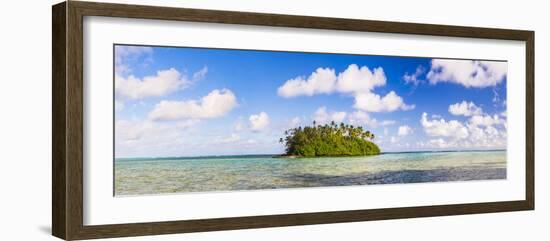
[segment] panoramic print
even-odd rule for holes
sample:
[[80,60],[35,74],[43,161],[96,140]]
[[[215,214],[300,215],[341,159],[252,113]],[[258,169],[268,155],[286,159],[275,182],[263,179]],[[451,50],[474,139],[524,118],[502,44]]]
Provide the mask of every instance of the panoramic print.
[[114,45],[114,196],[199,192],[255,190],[363,185],[489,180],[506,179],[507,117],[506,95],[507,61],[321,53],[315,53],[156,46]]

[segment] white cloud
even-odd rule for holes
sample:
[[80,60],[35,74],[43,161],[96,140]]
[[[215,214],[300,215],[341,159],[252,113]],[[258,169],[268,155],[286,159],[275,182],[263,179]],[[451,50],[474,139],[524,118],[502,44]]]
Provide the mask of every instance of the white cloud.
[[[264,139],[260,136],[254,136],[260,139],[246,138],[234,133],[230,135],[223,135],[211,136],[204,140],[196,145],[196,149],[199,149],[203,151],[207,151],[211,155],[232,155],[255,154],[276,153],[282,151],[281,147],[278,142],[274,143],[273,140],[268,140]],[[212,149],[213,144],[224,148],[218,148]]]
[[421,148],[468,149],[497,149],[506,148],[507,139],[506,126],[506,120],[500,119],[498,115],[488,116],[490,115],[473,115],[465,124],[455,120],[447,121],[443,119],[435,120],[427,120],[427,114],[423,113],[421,120],[422,125],[427,135],[433,137],[438,137],[424,142],[417,143]]
[[192,81],[197,81],[204,78],[208,72],[208,68],[206,66],[204,67],[198,71],[194,73],[192,77]]
[[423,74],[424,74],[426,70],[425,69],[422,65],[419,65],[416,69],[414,73],[410,74],[408,72],[404,74],[403,79],[404,80],[406,84],[413,83],[411,84],[417,85],[421,82],[420,81],[419,77]]
[[193,138],[188,138],[190,132],[194,131],[194,127],[201,121],[195,120],[186,120],[178,122],[156,122],[148,120],[137,121],[137,120],[119,120],[115,122],[115,157],[132,156],[140,156],[171,155],[167,153],[177,153],[181,151],[183,146],[189,147],[192,144]]
[[468,137],[469,135],[468,129],[461,123],[459,121],[453,120],[447,122],[445,119],[433,120],[428,120],[427,113],[423,112],[421,119],[421,123],[423,127],[426,134],[430,136],[447,137],[451,137],[457,139],[463,139]]
[[466,87],[474,87],[481,88],[490,86],[494,86],[502,82],[507,74],[507,62],[488,61],[466,60],[437,59],[433,59],[431,63],[431,69],[427,74],[427,78],[432,85],[441,82],[447,82],[460,84]]
[[396,121],[392,120],[384,120],[379,123],[381,126],[387,126],[396,124]]
[[317,124],[322,125],[327,124],[333,121],[337,123],[343,122],[346,116],[346,112],[333,112],[335,111],[328,113],[327,111],[327,107],[323,106],[317,109],[314,114],[313,118],[316,122]]
[[234,133],[227,137],[225,137],[215,138],[211,144],[225,144],[234,143],[241,140],[241,137],[237,134]]
[[295,117],[291,119],[289,123],[289,128],[293,128],[298,127],[301,123],[302,121],[300,117]]
[[495,115],[492,116],[488,115],[475,115],[470,118],[470,123],[475,126],[489,126],[503,124],[506,122],[503,119],[499,118],[499,116],[495,114]]
[[162,101],[156,105],[154,109],[149,114],[149,118],[153,120],[167,120],[190,119],[202,119],[217,118],[225,115],[226,114],[238,105],[236,97],[229,89],[216,90],[211,91],[207,96],[202,97],[200,100],[172,101]]
[[409,110],[414,109],[415,105],[408,105],[404,103],[403,99],[399,96],[393,91],[392,91],[383,97],[379,95],[370,92],[366,93],[360,93],[355,96],[355,102],[353,107],[357,109],[369,112],[390,112],[398,110]]
[[129,46],[117,45],[115,48],[115,91],[116,97],[121,103],[125,99],[140,99],[148,97],[162,96],[174,92],[178,90],[187,88],[195,82],[203,78],[207,74],[208,70],[206,66],[193,74],[191,78],[175,69],[171,68],[157,71],[156,74],[142,77],[137,77],[131,74],[133,71],[130,66],[147,66],[147,63],[152,61],[153,48],[142,46]]
[[334,92],[347,93],[370,92],[376,87],[385,85],[386,81],[386,77],[382,68],[378,67],[371,71],[367,66],[360,67],[355,64],[350,64],[348,68],[336,76],[334,69],[326,68],[319,68],[306,79],[302,76],[286,81],[282,86],[278,88],[278,95],[287,98],[299,96],[311,96],[315,94],[329,94]]
[[115,76],[115,92],[118,96],[133,99],[139,99],[154,96],[162,96],[188,86],[191,82],[181,75],[180,72],[173,68],[170,69],[158,71],[156,75],[152,76],[146,76],[141,79],[133,76],[123,77],[119,75]]
[[153,129],[153,122],[135,122],[123,120],[120,120],[115,123],[115,137],[122,140],[127,141],[137,140],[141,139],[144,133]]
[[141,121],[117,120],[115,124],[115,138],[119,141],[136,141],[162,138],[170,136],[170,132],[187,129],[195,125],[200,121],[196,120],[188,120],[172,124],[161,124],[147,120]]
[[270,121],[270,119],[267,113],[263,112],[258,113],[260,114],[251,115],[249,118],[251,129],[253,131],[260,131],[264,129],[269,125]]
[[145,46],[136,46],[120,45],[116,45],[114,50],[115,54],[115,63],[120,63],[124,62],[125,59],[130,58],[135,58],[145,54],[150,54],[153,52],[153,48]]
[[393,120],[387,120],[379,121],[376,119],[371,117],[367,112],[361,111],[355,111],[348,115],[348,119],[351,125],[357,125],[361,126],[366,125],[374,128],[378,126],[386,126],[393,125],[397,122]]
[[129,61],[134,61],[143,56],[150,56],[153,52],[153,48],[149,47],[141,46],[134,46],[116,45],[114,50],[115,58],[115,73],[119,75],[123,75],[131,72],[132,70],[127,63]]
[[319,68],[314,72],[306,79],[302,76],[291,79],[287,81],[283,85],[278,88],[278,94],[279,96],[287,98],[305,95],[306,96],[311,96],[315,94],[326,94],[334,92],[336,77],[334,69],[324,68]]
[[451,114],[456,115],[470,116],[475,115],[479,115],[483,113],[482,109],[474,104],[473,102],[469,102],[463,101],[460,103],[456,103],[449,106],[448,110]]
[[355,111],[349,115],[349,120],[350,124],[357,125],[367,125],[371,127],[375,127],[379,124],[377,120],[373,118],[371,118],[369,114],[367,112],[361,111]]
[[399,126],[398,131],[398,136],[406,136],[412,134],[413,131],[412,128],[407,125],[401,125],[403,126]]
[[338,122],[342,122],[345,118],[346,116],[346,112],[335,112],[331,114],[331,120],[332,120],[338,123]]
[[307,96],[311,96],[315,94],[329,94],[334,92],[345,93],[353,93],[368,92],[372,91],[375,87],[386,85],[386,76],[383,69],[379,67],[371,70],[366,66],[359,67],[355,64],[350,64],[348,68],[336,76],[334,69],[326,68],[319,68],[306,79],[302,76],[297,77],[286,81],[277,91],[279,96],[287,98],[304,95]]
[[438,138],[436,139],[432,139],[428,140],[427,146],[429,147],[442,148],[448,148],[453,146],[442,138]]
[[371,71],[367,66],[363,66],[359,68],[356,64],[350,64],[347,69],[339,74],[337,79],[336,86],[337,90],[342,93],[360,93],[368,92],[372,91],[375,87],[384,86],[386,83],[386,77],[382,68],[381,67],[375,68]]
[[355,103],[354,108],[365,111],[372,112],[390,112],[398,110],[409,110],[414,108],[414,105],[408,105],[404,103],[402,97],[398,96],[394,91],[390,91],[386,96],[382,97],[377,94],[373,93],[374,88],[386,85],[386,75],[381,67],[370,69],[366,66],[359,67],[357,64],[351,64],[342,72],[336,76],[334,69],[326,68],[319,68],[306,79],[299,77],[286,81],[283,85],[278,88],[278,95],[287,98],[299,96],[311,96],[317,94],[341,93],[350,95],[355,98]]

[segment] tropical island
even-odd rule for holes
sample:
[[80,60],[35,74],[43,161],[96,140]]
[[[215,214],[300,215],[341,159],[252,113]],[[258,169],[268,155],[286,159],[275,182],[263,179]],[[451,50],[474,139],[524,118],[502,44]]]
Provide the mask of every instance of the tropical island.
[[325,157],[348,156],[357,156],[376,155],[380,153],[379,147],[371,141],[376,137],[370,131],[366,131],[361,127],[356,127],[342,123],[338,125],[334,121],[329,124],[319,125],[314,121],[312,126],[298,127],[287,130],[284,138],[280,138],[279,142],[285,144],[285,153],[280,157]]

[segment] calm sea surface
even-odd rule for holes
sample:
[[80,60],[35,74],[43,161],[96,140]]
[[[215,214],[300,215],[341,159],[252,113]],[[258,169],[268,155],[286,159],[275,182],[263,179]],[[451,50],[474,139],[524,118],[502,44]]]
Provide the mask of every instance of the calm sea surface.
[[463,152],[433,152],[391,153],[365,157],[309,158],[274,158],[270,156],[238,156],[183,158],[162,158],[116,159],[115,164],[115,195],[128,195],[193,192],[267,189],[358,185],[375,184],[408,183],[506,179],[506,151],[465,151]]

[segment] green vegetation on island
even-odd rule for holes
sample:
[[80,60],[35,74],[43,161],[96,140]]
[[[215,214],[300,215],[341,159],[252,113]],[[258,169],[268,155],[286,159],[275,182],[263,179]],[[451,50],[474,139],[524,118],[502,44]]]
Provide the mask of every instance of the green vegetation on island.
[[323,125],[317,125],[314,120],[313,127],[308,126],[293,128],[285,131],[285,137],[278,140],[286,146],[286,153],[282,156],[299,157],[322,157],[345,156],[356,156],[375,155],[380,153],[379,147],[371,141],[376,137],[369,131],[364,131],[362,127],[356,127],[342,123],[338,125],[334,122]]

